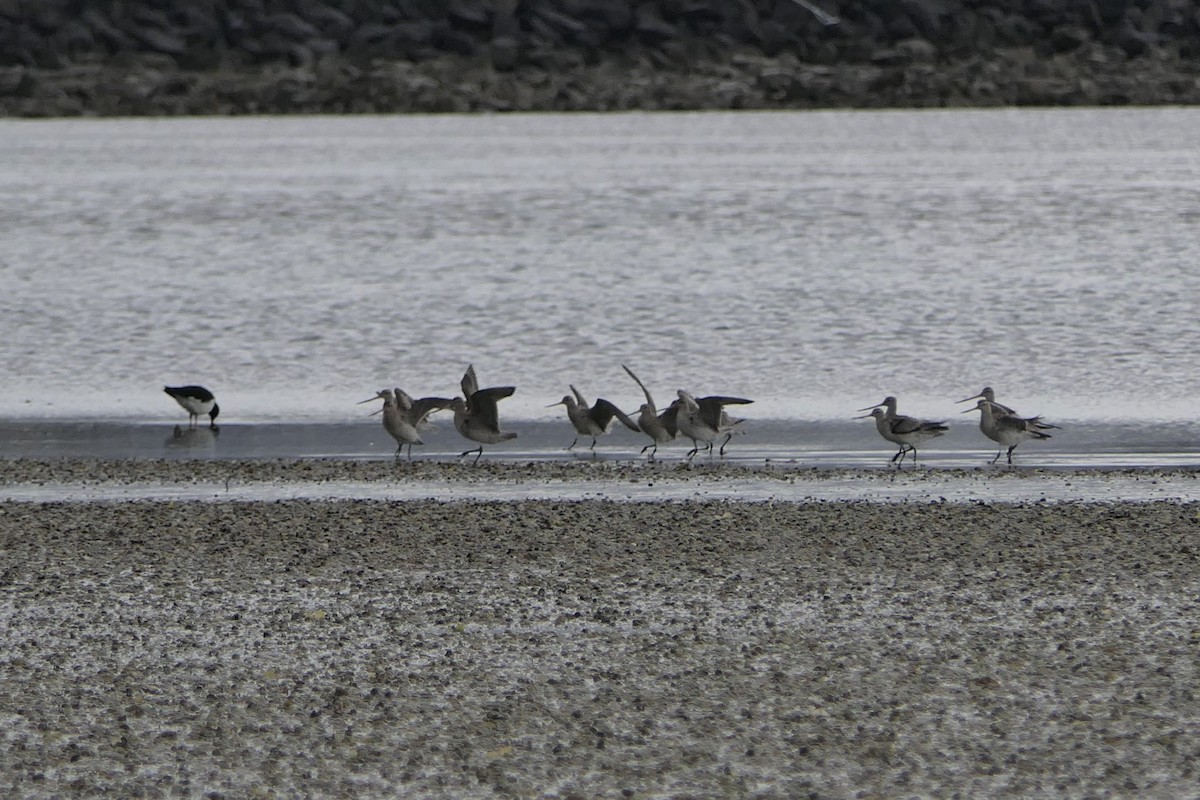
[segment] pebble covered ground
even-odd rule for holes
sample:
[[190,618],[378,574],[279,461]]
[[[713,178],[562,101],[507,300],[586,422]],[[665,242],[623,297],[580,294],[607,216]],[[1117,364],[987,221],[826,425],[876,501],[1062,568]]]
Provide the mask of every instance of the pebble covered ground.
[[[0,793],[6,796],[251,797],[331,796],[384,797],[1173,797],[1193,795],[1200,778],[1200,505],[1185,503],[615,503],[603,501],[409,502],[303,501],[272,502],[0,503]],[[16,462],[0,462],[0,479],[44,479]]]

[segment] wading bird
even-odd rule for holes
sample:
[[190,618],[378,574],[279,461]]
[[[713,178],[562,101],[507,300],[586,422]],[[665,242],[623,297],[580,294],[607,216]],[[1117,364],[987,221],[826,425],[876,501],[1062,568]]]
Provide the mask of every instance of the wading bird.
[[886,440],[898,445],[900,450],[892,457],[891,462],[898,462],[898,466],[902,466],[905,454],[911,452],[914,466],[917,460],[917,444],[942,435],[950,429],[941,421],[929,421],[898,414],[896,410],[897,404],[895,397],[888,396],[879,404],[861,409],[860,411],[870,410],[869,414],[862,415],[854,418],[861,419],[872,416],[875,420],[878,432]]
[[709,396],[697,399],[682,389],[677,392],[680,403],[677,416],[678,432],[693,441],[693,448],[687,455],[688,461],[700,451],[700,442],[704,442],[711,457],[715,439],[723,433],[726,437],[718,452],[723,456],[725,446],[732,437],[734,428],[744,420],[730,417],[724,410],[725,405],[748,404],[754,402],[748,399],[720,396]]
[[189,427],[196,427],[200,415],[208,415],[210,419],[210,427],[216,428],[215,420],[220,412],[219,407],[212,392],[203,386],[193,385],[175,387],[165,386],[164,391],[176,400],[178,404],[189,413]]
[[[955,402],[962,403],[981,398],[987,400],[992,406],[995,413],[1010,415],[1016,417],[1020,417],[1019,413],[1014,409],[996,401],[994,392],[991,387],[985,387],[979,394]],[[1047,423],[1039,416],[1025,419],[1038,430],[1059,429],[1060,426]]]
[[478,453],[473,463],[477,463],[483,452],[482,444],[494,444],[517,438],[516,432],[501,432],[499,425],[497,403],[501,399],[511,396],[516,391],[514,386],[479,389],[473,365],[469,365],[461,381],[464,396],[452,399],[450,407],[453,411],[455,428],[464,437],[481,445],[476,449],[468,450],[460,454],[460,459],[473,452]]
[[621,366],[642,389],[645,395],[646,402],[640,406],[637,422],[640,430],[652,438],[652,443],[643,447],[641,453],[651,450],[649,458],[654,459],[659,444],[669,443],[677,437],[678,431],[677,417],[681,403],[677,398],[662,413],[658,412],[651,394],[637,376],[626,365]]
[[429,415],[438,410],[450,408],[452,401],[446,398],[434,397],[426,397],[415,400],[397,386],[394,390],[380,390],[375,397],[362,401],[358,404],[368,403],[378,399],[384,399],[383,407],[374,413],[382,413],[383,428],[398,442],[397,459],[401,455],[404,445],[408,444],[408,458],[412,459],[412,445],[424,445],[419,432],[425,424]]
[[1034,418],[1023,418],[1002,412],[992,403],[985,398],[980,398],[974,408],[967,409],[960,413],[967,413],[977,410],[981,412],[980,429],[986,436],[999,444],[1000,448],[991,463],[996,463],[1005,447],[1007,447],[1007,463],[1011,465],[1013,452],[1018,444],[1027,439],[1044,440],[1052,437],[1039,429]]
[[594,451],[597,437],[609,432],[614,420],[618,420],[628,428],[636,432],[640,431],[638,425],[614,404],[600,397],[589,407],[583,396],[574,386],[569,385],[574,396],[567,395],[561,400],[548,406],[565,405],[569,419],[577,433],[576,437],[566,449],[571,450],[577,442],[580,435],[593,437],[590,450]]

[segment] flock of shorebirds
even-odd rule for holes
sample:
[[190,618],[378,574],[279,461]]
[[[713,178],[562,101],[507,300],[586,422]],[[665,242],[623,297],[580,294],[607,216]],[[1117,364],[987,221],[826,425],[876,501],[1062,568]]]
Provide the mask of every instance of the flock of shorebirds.
[[[608,400],[600,398],[590,405],[574,385],[569,386],[572,393],[546,407],[563,405],[576,434],[568,450],[575,448],[581,436],[591,436],[590,449],[594,450],[597,438],[611,430],[617,421],[634,432],[643,432],[653,440],[641,450],[654,458],[658,446],[682,436],[691,439],[694,447],[686,454],[689,460],[702,450],[713,451],[715,440],[722,435],[726,437],[719,449],[721,456],[736,427],[745,420],[729,416],[724,410],[724,406],[751,403],[749,399],[721,396],[695,397],[681,389],[677,398],[664,411],[659,412],[649,391],[628,367],[623,367],[642,389],[646,398],[636,420]],[[400,388],[381,390],[360,404],[383,399],[382,409],[384,429],[398,442],[397,458],[407,444],[410,460],[413,444],[423,444],[419,430],[433,411],[445,409],[453,411],[455,428],[465,438],[480,445],[460,453],[460,458],[475,453],[477,463],[485,444],[495,444],[516,438],[518,434],[500,430],[497,402],[515,392],[514,386],[480,388],[472,365],[467,368],[461,382],[463,396],[454,398],[428,397],[414,399]]]
[[[682,438],[690,439],[693,446],[686,456],[688,462],[701,451],[725,453],[725,447],[744,420],[727,414],[725,407],[753,403],[747,398],[714,395],[697,398],[682,388],[668,407],[659,412],[649,390],[630,368],[621,366],[643,391],[646,402],[640,406],[636,420],[603,397],[590,404],[572,384],[570,394],[546,407],[563,405],[577,436],[566,449],[571,451],[582,437],[591,437],[590,449],[594,450],[598,437],[610,431],[618,421],[630,430],[648,435],[652,441],[641,450],[654,460],[658,446]],[[460,453],[460,459],[474,453],[477,463],[484,447],[517,438],[517,433],[501,430],[497,402],[515,393],[515,386],[480,387],[472,364],[461,378],[462,397],[424,397],[415,399],[399,388],[381,390],[359,404],[382,400],[383,406],[371,414],[382,414],[383,428],[397,441],[397,459],[408,445],[408,458],[412,459],[412,446],[424,444],[420,432],[435,411],[452,410],[456,431],[479,446]],[[1047,430],[1058,428],[1039,417],[1023,417],[1011,408],[996,401],[993,390],[986,386],[980,393],[957,402],[977,401],[976,405],[963,412],[980,411],[980,431],[1000,446],[992,464],[1007,452],[1007,462],[1011,465],[1013,450],[1023,441],[1049,439]],[[943,421],[923,420],[897,413],[897,398],[888,395],[881,403],[858,410],[870,412],[855,418],[873,417],[880,436],[899,447],[890,462],[902,466],[907,455],[916,463],[917,446],[950,430]],[[220,410],[213,393],[200,385],[164,388],[188,413],[193,428],[201,416],[208,416],[213,428]],[[719,447],[714,443],[724,435]]]

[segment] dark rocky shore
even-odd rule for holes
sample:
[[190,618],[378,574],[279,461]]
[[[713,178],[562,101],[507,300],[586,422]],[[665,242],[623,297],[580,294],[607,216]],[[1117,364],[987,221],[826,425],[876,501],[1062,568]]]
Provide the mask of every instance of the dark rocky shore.
[[0,115],[27,116],[647,110],[1186,104],[1200,101],[1200,12],[1191,0],[582,0],[42,0],[0,0]]

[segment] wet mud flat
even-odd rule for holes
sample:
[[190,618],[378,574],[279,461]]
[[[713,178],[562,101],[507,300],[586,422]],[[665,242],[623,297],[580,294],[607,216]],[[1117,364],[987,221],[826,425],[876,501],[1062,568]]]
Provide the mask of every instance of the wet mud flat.
[[25,798],[72,795],[173,796],[737,797],[1186,795],[1194,790],[1200,745],[1200,591],[1200,506],[1190,503],[807,503],[539,501],[486,502],[277,501],[273,502],[0,503],[0,792]]

